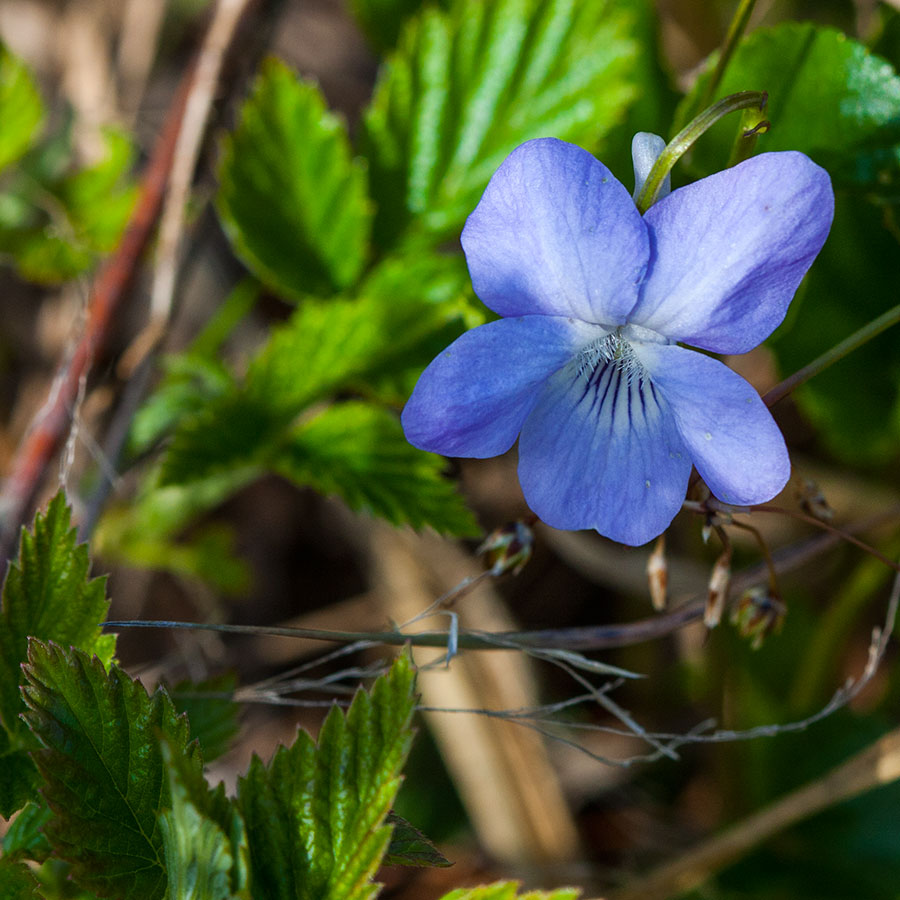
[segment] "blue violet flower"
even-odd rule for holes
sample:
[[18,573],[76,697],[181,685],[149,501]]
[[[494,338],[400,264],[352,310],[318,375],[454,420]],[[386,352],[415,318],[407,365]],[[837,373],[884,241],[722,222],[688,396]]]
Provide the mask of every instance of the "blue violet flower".
[[[833,216],[833,192],[828,174],[800,152],[767,152],[663,196],[642,217],[625,187],[595,157],[577,146],[549,138],[529,141],[514,150],[493,175],[461,238],[476,295],[501,318],[463,334],[425,369],[401,417],[407,438],[416,447],[450,456],[484,458],[502,454],[519,438],[519,477],[527,503],[544,522],[561,529],[591,528],[616,541],[640,546],[665,530],[682,505],[693,463],[715,497],[730,505],[767,502],[785,486],[791,467],[783,437],[755,389],[720,361],[680,343],[721,354],[740,354],[755,348],[781,323],[797,287],[826,239]],[[638,134],[633,147],[638,191],[663,145],[659,137]]]

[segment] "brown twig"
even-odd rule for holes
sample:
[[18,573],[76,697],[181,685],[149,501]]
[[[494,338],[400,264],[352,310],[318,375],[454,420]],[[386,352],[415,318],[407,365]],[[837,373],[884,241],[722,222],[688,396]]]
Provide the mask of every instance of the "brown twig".
[[18,449],[0,497],[0,558],[8,560],[18,530],[41,485],[50,462],[68,433],[73,405],[81,379],[85,376],[104,342],[114,313],[125,297],[158,215],[174,154],[174,150],[193,76],[193,68],[184,77],[173,100],[163,127],[141,181],[139,197],[130,221],[115,252],[99,269],[89,298],[84,329],[70,357],[60,365],[47,402],[39,413]]
[[[458,638],[458,648],[484,650],[538,648],[588,651],[628,646],[660,638],[702,619],[706,601],[705,594],[668,613],[620,625],[587,626],[494,634],[460,631]],[[405,645],[447,647],[448,633],[441,631],[406,633],[398,631],[378,632],[325,631],[303,628],[169,621],[130,620],[103,622],[104,628],[168,628],[242,634],[260,634],[343,643],[362,640],[397,646]],[[894,507],[853,524],[840,533],[830,532],[806,539],[773,554],[775,565],[780,574],[796,569],[840,542],[849,533],[866,531],[900,515],[900,508]],[[768,577],[768,567],[761,562],[734,575],[731,584],[734,596]]]
[[[52,386],[50,396],[18,449],[0,497],[0,560],[9,560],[18,531],[37,495],[50,462],[69,432],[73,406],[80,384],[88,373],[105,340],[114,314],[123,302],[160,212],[173,167],[178,163],[181,173],[177,201],[183,208],[185,188],[181,190],[195,164],[197,135],[205,123],[211,95],[210,74],[217,75],[221,58],[233,36],[238,19],[250,0],[223,0],[212,19],[202,49],[181,81],[141,181],[138,202],[116,251],[99,269],[89,298],[84,329],[69,358],[60,365]],[[181,223],[180,214],[173,211],[168,231],[174,254]],[[189,132],[187,147],[182,137],[183,130]]]
[[199,52],[175,147],[168,185],[160,217],[151,288],[150,321],[125,353],[120,364],[120,369],[126,377],[162,340],[172,309],[179,266],[179,252],[184,231],[187,203],[223,64],[237,27],[252,0],[219,0]]

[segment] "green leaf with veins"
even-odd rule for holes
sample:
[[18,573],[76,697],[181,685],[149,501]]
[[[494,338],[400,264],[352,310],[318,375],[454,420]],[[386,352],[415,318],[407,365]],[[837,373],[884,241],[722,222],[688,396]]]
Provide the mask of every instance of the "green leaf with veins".
[[490,176],[514,147],[531,138],[551,135],[587,146],[595,143],[622,119],[635,94],[631,78],[637,55],[629,16],[610,0],[455,0],[447,11],[427,6],[407,23],[396,51],[387,61],[364,121],[362,148],[370,162],[371,187],[377,207],[373,238],[380,247],[391,247],[405,231],[432,241],[456,234],[477,202]]
[[445,461],[442,457],[417,450],[407,442],[399,421],[394,414],[367,403],[349,401],[331,406],[294,430],[275,463],[276,471],[299,484],[312,486],[324,494],[338,494],[352,509],[369,512],[394,524],[408,524],[418,528],[428,525],[444,533],[473,536],[479,533],[478,525],[459,497],[452,482],[444,476]]
[[[837,30],[808,23],[787,23],[755,31],[742,41],[729,64],[717,94],[723,96],[742,90],[761,90],[769,93],[766,115],[772,128],[758,139],[757,151],[799,150],[829,170],[836,185],[894,195],[900,187],[900,77],[888,62]],[[699,140],[692,152],[691,165],[696,173],[705,174],[721,169],[727,161],[738,126],[735,117],[726,117]],[[684,124],[707,85],[715,57],[709,58],[708,69],[679,107],[676,124]]]
[[[392,49],[396,43],[403,25],[408,18],[420,10],[426,0],[350,0],[351,12],[377,51],[382,52]],[[445,0],[437,5],[447,6]]]
[[227,673],[199,682],[183,681],[168,690],[178,712],[187,714],[190,723],[192,737],[199,741],[204,760],[207,764],[229,750],[239,730],[240,705],[232,698],[236,685],[236,676],[232,673]]
[[233,863],[230,840],[224,831],[211,819],[204,815],[191,800],[188,789],[181,783],[177,767],[171,766],[172,748],[164,741],[161,746],[168,773],[171,808],[160,814],[159,823],[162,836],[167,877],[167,897],[179,900],[234,900],[231,885],[231,874]]
[[31,640],[25,674],[25,720],[43,747],[31,754],[45,782],[43,794],[54,815],[44,829],[57,857],[71,863],[73,880],[100,896],[126,900],[152,900],[163,897],[166,887],[163,840],[158,821],[160,812],[171,805],[167,768],[160,749],[160,737],[165,738],[180,761],[181,771],[205,789],[197,743],[189,743],[187,718],[178,716],[167,694],[159,688],[152,696],[114,664],[108,672],[100,661],[83,652]]
[[[354,508],[367,508],[390,519],[462,534],[473,533],[474,522],[440,472],[444,464],[436,457],[422,454],[407,445],[396,419],[373,406],[352,405],[342,419],[330,417],[304,427],[303,412],[346,391],[400,404],[428,361],[468,325],[483,321],[483,313],[474,310],[461,259],[427,254],[415,259],[387,260],[375,269],[360,289],[359,299],[343,299],[320,303],[308,301],[274,334],[249,365],[244,383],[207,402],[200,414],[184,419],[175,433],[162,467],[162,485],[189,484],[232,469],[248,472],[274,470],[329,492],[338,491]],[[330,452],[317,438],[324,427],[337,440]],[[346,485],[326,474],[324,464],[336,466],[346,477]],[[398,466],[409,466],[414,480],[397,477]],[[379,451],[371,441],[387,441]],[[356,438],[348,428],[362,429]]]
[[392,837],[383,861],[384,865],[426,867],[447,867],[453,865],[419,829],[415,828],[411,823],[392,812],[388,817],[388,822],[393,825]]
[[20,691],[23,680],[21,665],[27,660],[28,640],[31,636],[76,646],[97,655],[108,665],[114,653],[115,636],[103,634],[98,624],[107,616],[108,604],[105,594],[105,577],[89,579],[90,562],[86,545],[77,543],[76,531],[71,525],[71,512],[61,491],[52,499],[45,512],[37,512],[32,532],[22,529],[18,559],[11,562],[4,585],[0,613],[0,777],[0,815],[8,817],[34,795],[36,772],[25,751],[35,746],[32,738],[18,716],[25,708]]
[[259,279],[285,299],[298,299],[308,294],[327,295],[355,283],[366,261],[371,217],[364,166],[353,159],[344,124],[328,110],[318,87],[301,79],[284,64],[272,58],[265,63],[242,110],[238,127],[225,139],[219,171],[218,213],[236,253]]
[[255,756],[246,776],[239,780],[238,801],[249,835],[254,900],[371,900],[379,889],[371,880],[389,843],[392,829],[385,821],[401,779],[401,771],[412,738],[411,719],[415,702],[413,669],[406,655],[396,660],[389,674],[378,679],[370,694],[359,691],[346,715],[334,706],[323,725],[317,744],[303,731],[290,748],[281,747],[267,767]]

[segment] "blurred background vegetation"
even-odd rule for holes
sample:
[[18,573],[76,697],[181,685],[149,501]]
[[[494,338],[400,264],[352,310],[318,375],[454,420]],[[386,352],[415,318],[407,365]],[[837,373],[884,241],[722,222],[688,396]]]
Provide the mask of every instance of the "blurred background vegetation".
[[[426,97],[416,41],[442,40],[440,3],[425,15],[417,1],[262,0],[245,4],[227,39],[174,248],[162,230],[128,280],[76,398],[74,426],[28,504],[53,494],[61,470],[98,571],[110,571],[111,619],[164,619],[375,632],[415,617],[439,596],[480,572],[479,535],[528,515],[515,475],[515,456],[446,463],[399,449],[395,414],[424,363],[464,327],[484,320],[456,251],[459,226],[511,142],[528,137],[527,92],[511,99],[481,155],[457,182],[453,162],[401,185],[398,161],[442,155],[441,141],[480,99],[441,81],[434,89],[454,97],[441,122],[419,107],[407,145],[393,147],[383,136],[402,113],[404,78]],[[585,692],[599,674],[511,652],[463,653],[420,679],[425,712],[398,809],[457,863],[451,870],[384,870],[388,897],[428,900],[451,888],[510,874],[535,887],[572,883],[598,895],[683,854],[840,763],[897,724],[900,683],[895,648],[850,704],[806,729],[745,740],[688,743],[669,759],[639,732],[684,735],[708,720],[733,731],[803,721],[825,707],[839,687],[865,670],[874,628],[883,623],[893,572],[883,562],[812,524],[786,515],[755,514],[749,519],[775,553],[786,616],[757,649],[728,621],[709,633],[697,619],[595,657],[642,676],[589,701],[530,721],[556,737],[471,710],[518,710],[562,703]],[[98,269],[139,209],[139,179],[153,161],[218,5],[202,0],[0,0],[0,255],[0,466],[18,473],[20,447],[94,314],[90,298]],[[761,0],[719,92],[768,90],[773,127],[758,149],[803,149],[829,168],[841,193],[832,235],[784,325],[767,345],[730,363],[764,392],[899,300],[900,6],[874,0]],[[630,188],[630,137],[637,129],[673,136],[697,92],[702,63],[722,42],[736,5],[732,0],[621,0],[584,6],[581,36],[558,79],[562,99],[540,125],[591,147]],[[775,407],[792,453],[795,477],[775,505],[803,511],[821,491],[835,523],[895,560],[900,552],[900,339],[890,330]],[[312,665],[324,645],[295,639],[124,629],[118,656],[148,684],[217,678],[210,691],[240,686],[240,731],[211,773],[231,787],[254,751],[265,758],[301,724],[314,731],[329,698],[346,695],[384,652],[373,645]],[[713,866],[697,898],[900,898],[900,784],[888,784],[776,832],[730,867]],[[645,569],[651,548],[620,548],[589,533],[563,534],[537,524],[532,558],[520,574],[483,582],[454,607],[463,628],[499,631],[624,624],[653,617]],[[701,540],[702,518],[684,513],[666,537],[671,605],[702,602],[718,548]],[[675,174],[682,182],[722,167],[735,129],[711,131]],[[754,536],[732,528],[735,572],[765,584]],[[298,194],[266,202],[266,175],[295,166]],[[357,443],[362,432],[382,454],[383,492],[357,473],[370,461]],[[302,196],[329,191],[340,166],[348,172],[337,201],[299,213]],[[310,412],[276,455],[264,437],[288,428],[298,407]],[[378,340],[388,349],[354,369],[355,347]],[[340,123],[368,162],[372,200],[365,192],[366,167],[353,160]],[[304,395],[309,371],[337,371],[342,373]],[[477,4],[446,3],[447,15],[476,15]],[[592,96],[587,106],[566,105],[566,89]],[[229,712],[218,721],[225,750],[233,722]],[[401,52],[389,69],[378,66],[399,40]],[[262,418],[247,397],[271,400]],[[6,542],[18,522],[7,505]],[[373,245],[359,229],[374,216]],[[347,467],[333,474],[328,453]]]

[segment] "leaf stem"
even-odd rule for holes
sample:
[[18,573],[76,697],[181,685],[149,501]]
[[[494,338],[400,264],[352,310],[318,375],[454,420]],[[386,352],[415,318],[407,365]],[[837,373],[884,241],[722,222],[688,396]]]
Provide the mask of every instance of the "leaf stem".
[[784,380],[766,393],[763,399],[767,406],[771,407],[790,393],[796,388],[880,334],[888,328],[900,322],[900,303],[869,323]]
[[730,23],[715,69],[705,88],[698,105],[701,108],[708,106],[721,83],[725,72],[733,54],[745,31],[757,0],[741,0]]

